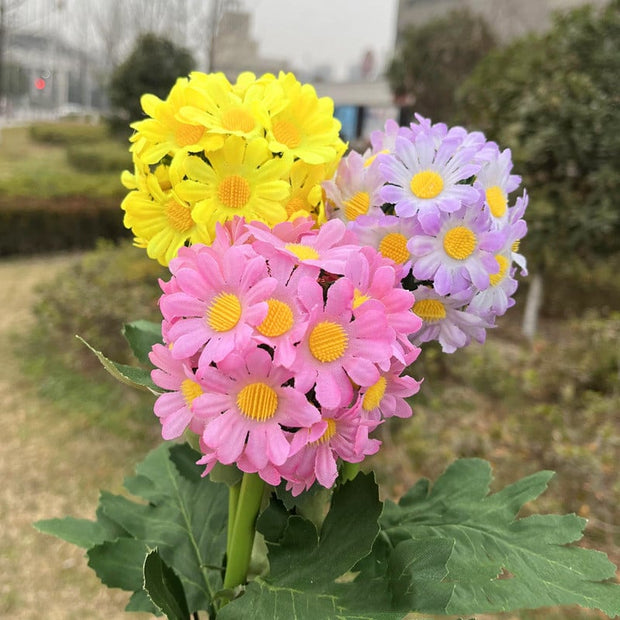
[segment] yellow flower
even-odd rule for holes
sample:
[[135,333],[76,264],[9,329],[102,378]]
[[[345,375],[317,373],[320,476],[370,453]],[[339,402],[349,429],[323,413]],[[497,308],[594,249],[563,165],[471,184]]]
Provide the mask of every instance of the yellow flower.
[[209,153],[208,163],[196,156],[187,155],[182,163],[187,179],[175,184],[174,191],[182,199],[195,205],[192,214],[195,220],[214,228],[216,222],[224,222],[237,216],[243,216],[247,221],[258,220],[272,226],[287,219],[285,204],[290,192],[290,185],[282,179],[289,169],[285,158],[274,158],[264,139],[258,138],[248,141],[235,135],[227,137],[221,151]]
[[137,169],[134,176],[127,172],[123,173],[122,182],[129,188],[134,187],[123,200],[121,207],[125,212],[124,225],[132,230],[135,236],[134,245],[145,248],[149,257],[157,260],[163,265],[167,265],[184,243],[210,243],[215,233],[204,224],[198,224],[193,220],[191,206],[181,200],[175,194],[171,186],[180,182],[182,176],[174,160],[170,167],[159,165],[153,173],[149,172],[143,174]]
[[297,160],[291,167],[289,176],[291,188],[291,195],[285,206],[289,219],[292,220],[300,216],[312,216],[319,225],[326,221],[321,183],[325,178],[326,165],[322,164],[313,166],[307,164],[301,160]]
[[165,101],[152,94],[146,94],[141,97],[141,104],[145,112],[150,118],[132,123],[131,127],[137,131],[131,138],[133,145],[129,148],[138,158],[146,164],[157,164],[165,155],[173,155],[181,149],[185,149],[191,152],[197,152],[218,148],[222,140],[217,136],[211,136],[201,124],[179,118],[179,109],[189,106],[202,104],[202,99],[190,85],[188,78],[178,78]]
[[281,111],[287,104],[281,86],[275,82],[275,76],[266,74],[257,80],[253,73],[244,73],[240,75],[235,85],[231,85],[223,74],[209,75],[194,71],[190,76],[191,85],[202,95],[202,101],[197,105],[183,107],[178,114],[179,118],[193,124],[202,125],[212,134],[235,135],[244,137],[249,140],[264,137],[265,127],[269,121],[269,115]]
[[330,162],[338,158],[343,151],[343,144],[339,137],[340,123],[333,116],[333,102],[329,97],[318,98],[314,88],[309,84],[300,84],[292,73],[285,74],[281,72],[277,80],[288,102],[288,106],[270,116],[267,137],[272,152],[290,152],[293,156],[311,164],[320,164]]

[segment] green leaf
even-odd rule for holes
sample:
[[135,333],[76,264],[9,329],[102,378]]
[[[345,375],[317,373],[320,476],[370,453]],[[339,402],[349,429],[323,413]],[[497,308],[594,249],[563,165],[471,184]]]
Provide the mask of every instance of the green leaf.
[[208,608],[215,594],[222,586],[221,568],[225,551],[228,502],[226,486],[217,484],[201,476],[201,470],[195,463],[200,455],[187,446],[163,444],[148,455],[136,468],[137,475],[127,480],[124,486],[140,492],[141,497],[150,503],[136,502],[120,495],[102,494],[101,505],[104,514],[124,529],[135,539],[141,541],[150,548],[157,548],[163,561],[175,570],[182,582],[190,612]]
[[190,614],[181,581],[171,568],[164,563],[157,550],[153,550],[147,556],[144,562],[144,589],[154,604],[166,615],[169,620],[188,620]]
[[[101,491],[96,521],[71,518],[45,520],[34,524],[38,529],[88,549],[89,564],[104,584],[133,592],[127,611],[158,612],[143,590],[143,568],[148,551],[157,548],[160,559],[180,578],[190,612],[209,609],[215,595],[222,587],[222,566],[225,553],[228,504],[226,487],[201,476],[201,468],[195,464],[201,455],[186,445],[163,444],[148,455],[136,468],[136,475],[125,480],[125,486],[137,499]],[[162,567],[164,578],[169,573]]]
[[128,342],[135,356],[142,364],[151,364],[148,356],[154,344],[162,343],[161,323],[157,323],[144,320],[138,320],[125,324],[122,329],[122,333]]
[[114,362],[106,357],[99,351],[95,349],[82,338],[79,336],[75,336],[95,354],[104,368],[115,378],[121,382],[136,388],[150,392],[154,394],[158,394],[162,392],[152,381],[148,370]]
[[[389,604],[382,609],[369,600],[370,607],[361,611],[355,604],[355,597],[361,592],[365,592],[368,584],[358,584],[352,581],[353,576],[349,572],[361,559],[368,555],[379,531],[378,522],[381,510],[377,487],[372,475],[359,474],[355,479],[341,486],[334,492],[331,507],[319,532],[313,523],[296,514],[285,519],[283,503],[276,498],[259,519],[258,528],[266,537],[269,550],[270,573],[251,582],[242,596],[225,606],[218,614],[218,620],[229,620],[245,618],[323,620],[341,618],[345,620],[357,618],[399,620],[405,614],[389,610]],[[383,602],[387,595],[387,585],[383,580]],[[346,583],[335,583],[343,577]]]
[[[426,482],[420,483],[396,505],[388,503],[381,523],[393,547],[403,553],[402,543],[408,540],[407,552],[412,552],[425,540],[435,537],[454,540],[454,548],[447,563],[448,571],[445,582],[453,585],[454,591],[446,605],[440,600],[415,610],[428,613],[470,614],[496,612],[556,605],[576,604],[601,610],[611,616],[620,613],[620,585],[604,582],[615,577],[615,567],[602,553],[566,545],[581,538],[585,521],[574,515],[538,515],[517,519],[516,515],[523,505],[544,491],[552,473],[542,472],[526,477],[494,494],[488,494],[491,477],[490,464],[478,459],[463,459],[453,463],[425,494]],[[404,584],[401,578],[396,582],[401,591]]]
[[93,569],[104,584],[111,588],[119,588],[130,591],[142,590],[144,560],[148,552],[148,548],[144,541],[123,537],[113,541],[107,541],[92,547],[87,553],[89,560],[88,565]]
[[88,549],[107,540],[107,530],[99,523],[94,521],[83,519],[79,519],[71,517],[42,520],[34,523],[34,527],[39,531],[43,533],[52,535],[84,549]]

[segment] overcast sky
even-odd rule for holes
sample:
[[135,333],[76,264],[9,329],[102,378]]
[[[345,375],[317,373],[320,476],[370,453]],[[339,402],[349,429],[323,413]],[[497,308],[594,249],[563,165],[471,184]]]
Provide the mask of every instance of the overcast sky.
[[333,78],[345,78],[350,66],[359,63],[364,53],[371,49],[382,65],[393,47],[396,25],[397,0],[244,0],[243,5],[254,13],[253,32],[260,45],[260,55],[271,58],[287,58],[296,67],[311,67],[328,64],[334,67]]

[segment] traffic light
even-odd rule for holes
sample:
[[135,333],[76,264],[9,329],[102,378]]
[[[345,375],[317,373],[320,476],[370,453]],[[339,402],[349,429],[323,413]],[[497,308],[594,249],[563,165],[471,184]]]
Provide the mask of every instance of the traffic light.
[[44,91],[48,85],[48,81],[51,76],[51,72],[48,70],[40,71],[34,81],[34,86],[37,91]]

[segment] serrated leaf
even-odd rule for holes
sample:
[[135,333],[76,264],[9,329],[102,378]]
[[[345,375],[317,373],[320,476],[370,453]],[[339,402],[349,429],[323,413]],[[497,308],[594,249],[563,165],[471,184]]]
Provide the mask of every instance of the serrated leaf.
[[153,550],[147,556],[144,562],[143,572],[144,578],[144,589],[155,606],[164,613],[169,620],[188,620],[190,614],[181,581],[171,568],[163,562],[157,550]]
[[130,591],[142,590],[144,560],[148,552],[148,548],[144,541],[124,537],[113,541],[107,541],[95,546],[88,550],[87,555],[89,559],[88,565],[92,568],[103,583],[112,588],[119,588]]
[[102,543],[108,539],[106,529],[100,524],[94,521],[83,519],[79,519],[72,517],[66,517],[64,518],[56,518],[38,521],[33,524],[36,529],[42,533],[49,534],[75,545],[86,549]]
[[152,382],[149,371],[145,369],[114,362],[106,357],[99,351],[94,348],[79,336],[75,337],[88,347],[96,356],[102,365],[114,378],[123,383],[142,390],[148,391],[157,395],[162,391]]
[[228,502],[226,487],[212,482],[200,476],[200,468],[194,464],[200,455],[185,445],[163,445],[148,454],[136,469],[137,475],[124,483],[129,488],[142,491],[142,497],[150,503],[135,502],[125,497],[108,494],[102,495],[101,506],[104,513],[136,539],[142,541],[151,549],[157,547],[161,558],[176,571],[183,584],[190,612],[208,608],[214,595],[221,587],[222,583],[220,567],[225,553]]
[[[377,487],[372,475],[359,474],[355,479],[339,487],[334,493],[331,507],[319,532],[313,523],[298,515],[288,516],[283,527],[285,513],[281,501],[277,500],[259,520],[258,528],[268,539],[270,573],[251,582],[242,596],[225,606],[218,614],[218,619],[229,620],[248,617],[314,620],[366,618],[383,618],[387,620],[396,620],[403,617],[402,613],[374,607],[363,611],[348,605],[356,596],[347,599],[347,606],[343,605],[349,589],[365,588],[367,584],[339,583],[334,582],[350,571],[355,564],[369,553],[379,530],[378,521],[381,511]],[[387,592],[385,582],[382,589]]]
[[161,328],[161,323],[157,323],[144,320],[138,320],[124,324],[121,332],[128,342],[135,356],[142,364],[151,364],[148,356],[154,344],[163,343]]
[[604,581],[615,577],[615,568],[603,553],[565,545],[581,538],[585,521],[574,515],[538,515],[517,519],[516,515],[525,502],[532,500],[544,491],[552,473],[542,472],[526,477],[494,494],[488,494],[491,478],[490,464],[477,459],[463,459],[452,464],[423,497],[422,492],[427,483],[417,486],[397,505],[389,505],[382,520],[384,531],[395,547],[406,540],[416,541],[435,536],[456,541],[448,563],[448,574],[446,580],[454,585],[454,592],[447,605],[415,610],[430,613],[468,614],[506,611],[547,606],[579,604],[585,607],[597,608],[612,616],[620,613],[620,586]]

